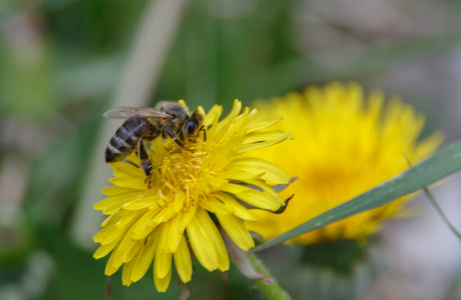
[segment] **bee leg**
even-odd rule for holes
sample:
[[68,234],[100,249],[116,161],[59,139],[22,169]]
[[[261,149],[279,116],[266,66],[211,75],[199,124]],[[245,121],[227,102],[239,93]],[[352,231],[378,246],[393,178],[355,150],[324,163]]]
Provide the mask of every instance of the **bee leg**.
[[206,132],[205,125],[202,125],[199,130],[200,131],[198,132],[203,131],[203,141],[206,142],[207,138]]
[[149,155],[144,144],[144,138],[141,138],[138,143],[137,150],[137,155],[140,162],[142,168],[146,175],[146,182],[149,186],[150,188],[151,180],[152,167]]
[[178,132],[177,136],[179,136],[179,139],[184,141],[186,138],[186,137],[182,129]]
[[172,131],[168,128],[163,128],[164,131],[179,147],[184,148],[184,145],[180,142]]

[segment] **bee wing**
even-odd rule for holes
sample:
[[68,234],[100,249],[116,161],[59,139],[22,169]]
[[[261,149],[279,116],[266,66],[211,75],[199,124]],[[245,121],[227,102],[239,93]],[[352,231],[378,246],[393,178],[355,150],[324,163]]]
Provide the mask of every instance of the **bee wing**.
[[117,107],[113,109],[109,110],[103,114],[105,117],[115,119],[120,119],[141,118],[154,118],[167,119],[171,118],[171,115],[164,113],[158,111],[153,108],[149,107],[127,107],[121,106],[123,107]]

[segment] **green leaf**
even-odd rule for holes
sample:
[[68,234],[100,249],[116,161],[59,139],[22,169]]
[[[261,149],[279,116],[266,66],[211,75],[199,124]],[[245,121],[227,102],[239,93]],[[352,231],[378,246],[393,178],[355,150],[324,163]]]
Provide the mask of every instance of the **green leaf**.
[[254,248],[249,252],[257,252],[283,242],[300,235],[319,228],[348,217],[383,205],[403,196],[424,188],[429,185],[451,174],[461,170],[461,141],[458,141],[411,168],[391,179],[360,195],[338,206],[275,238]]

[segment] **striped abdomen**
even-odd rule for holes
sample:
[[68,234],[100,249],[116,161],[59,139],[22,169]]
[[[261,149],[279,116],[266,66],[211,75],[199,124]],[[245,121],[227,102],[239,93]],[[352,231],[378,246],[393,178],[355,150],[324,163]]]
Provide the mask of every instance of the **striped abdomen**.
[[106,157],[106,162],[110,162],[121,161],[131,154],[137,147],[141,137],[149,137],[149,139],[155,138],[158,134],[157,130],[147,119],[139,118],[133,118],[125,121],[117,130],[110,140],[109,144],[107,146],[105,155]]

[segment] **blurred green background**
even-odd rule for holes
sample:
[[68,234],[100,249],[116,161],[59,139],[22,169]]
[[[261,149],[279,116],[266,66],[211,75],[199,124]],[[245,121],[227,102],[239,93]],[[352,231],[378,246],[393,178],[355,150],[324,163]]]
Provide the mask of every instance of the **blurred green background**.
[[[103,197],[98,191],[106,184],[110,173],[103,161],[103,148],[120,122],[103,120],[102,113],[115,105],[150,106],[163,99],[185,99],[191,108],[201,104],[207,110],[216,102],[228,109],[235,97],[250,105],[253,99],[282,95],[293,90],[301,90],[309,84],[323,84],[333,80],[358,81],[367,89],[380,88],[388,95],[398,94],[427,114],[427,130],[442,129],[447,133],[447,143],[461,138],[461,0],[413,0],[409,1],[359,0],[335,1],[307,0],[189,0],[126,1],[122,0],[2,0],[0,7],[0,299],[104,299],[106,286],[104,271],[105,260],[94,261],[91,237],[98,231],[102,217],[91,206]],[[375,248],[369,256],[375,267],[359,266],[345,276],[338,277],[324,270],[317,272],[301,267],[297,262],[301,254],[299,249],[280,246],[260,254],[264,261],[295,299],[304,299],[306,289],[311,289],[313,299],[460,299],[461,247],[434,215],[424,219],[399,221],[379,238],[384,246]],[[207,273],[198,264],[191,285],[193,292],[191,299],[265,299],[252,283],[241,277],[232,266],[227,283],[223,281],[219,273]],[[150,274],[129,288],[122,287],[119,271],[112,280],[113,299],[176,299],[181,290],[173,280],[167,294],[157,294]],[[459,186],[452,180],[447,180],[448,185],[438,195],[459,226]],[[438,282],[421,275],[439,266]],[[336,250],[319,250],[333,256]],[[437,237],[437,249],[430,237]]]

